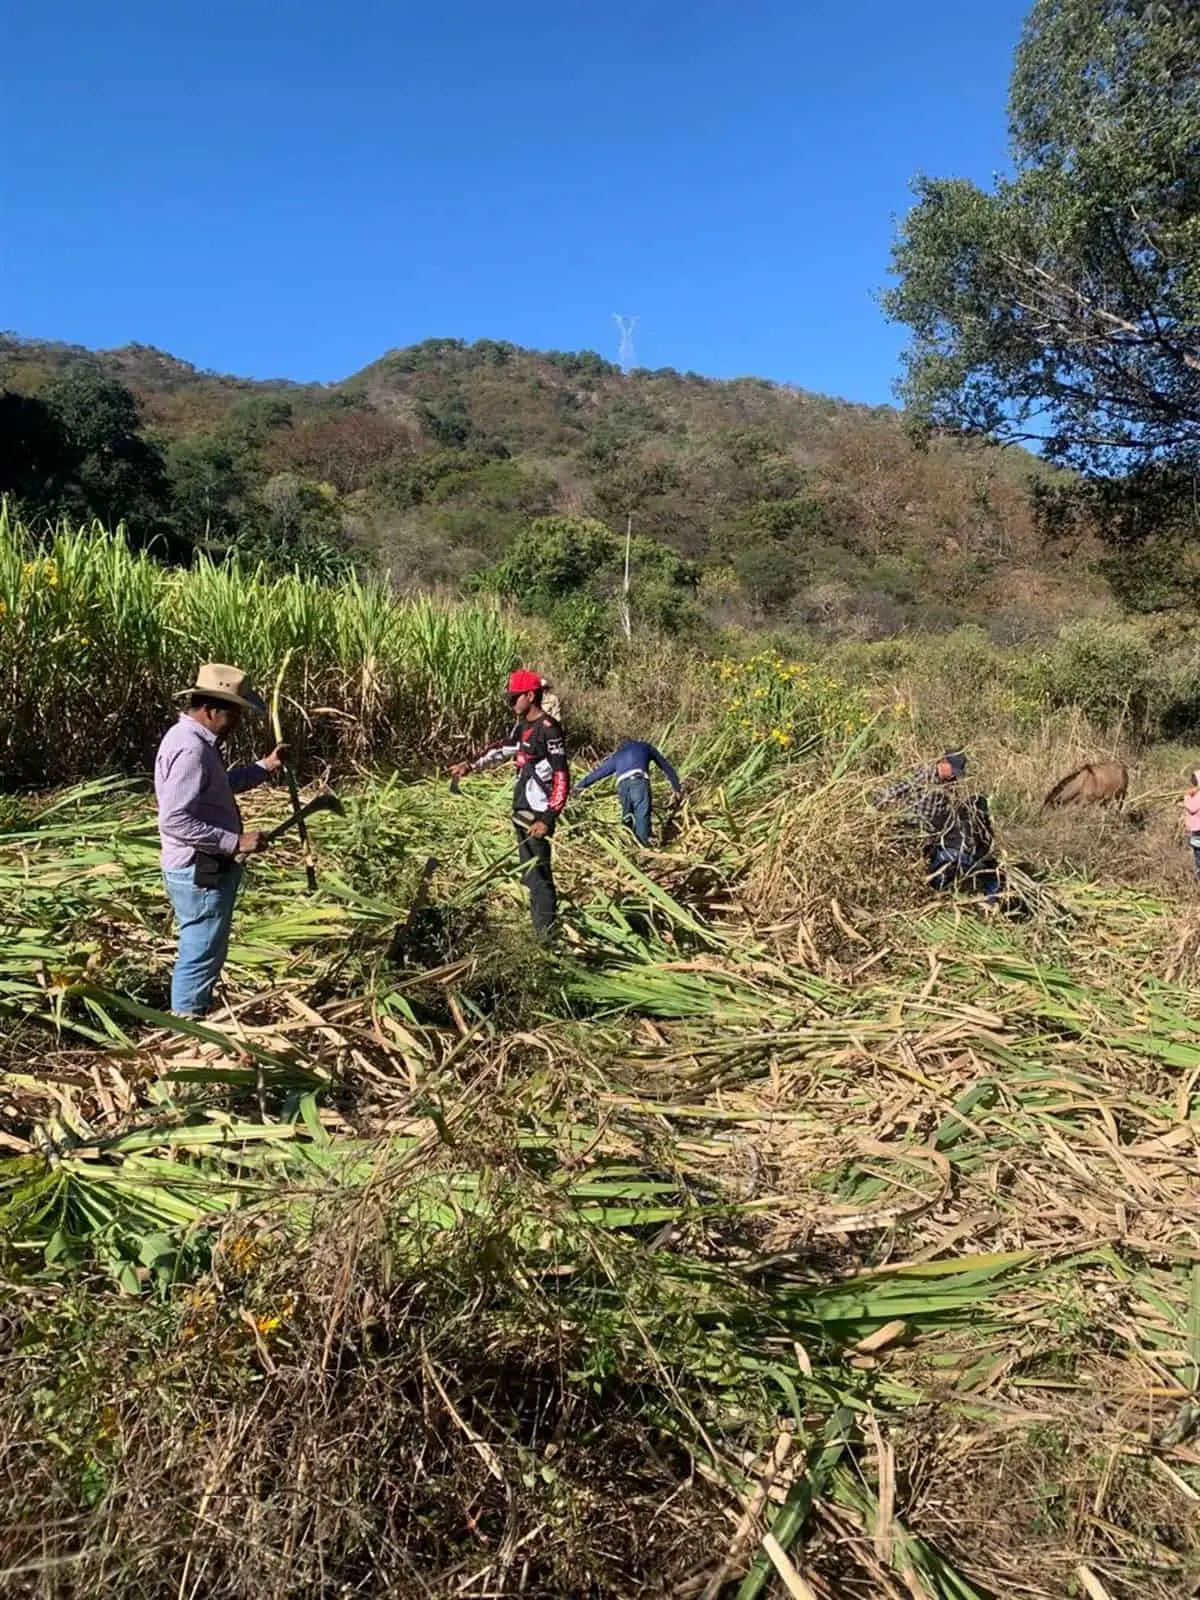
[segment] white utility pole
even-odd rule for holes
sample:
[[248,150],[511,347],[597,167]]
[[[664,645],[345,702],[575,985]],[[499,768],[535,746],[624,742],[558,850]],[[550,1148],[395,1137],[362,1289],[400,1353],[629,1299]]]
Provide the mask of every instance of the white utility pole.
[[[632,635],[630,600],[631,576],[632,508],[628,508],[624,560],[624,578],[620,614],[622,629],[627,643],[631,641]],[[612,314],[620,334],[619,359],[623,374],[627,376],[635,360],[634,335],[639,317]]]

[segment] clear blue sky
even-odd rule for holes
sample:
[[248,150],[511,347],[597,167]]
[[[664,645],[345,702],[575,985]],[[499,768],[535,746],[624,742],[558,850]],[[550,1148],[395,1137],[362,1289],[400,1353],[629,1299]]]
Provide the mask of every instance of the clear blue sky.
[[103,347],[140,340],[204,366],[250,376],[337,380],[392,347],[434,336],[495,337],[537,347],[617,349],[611,312],[638,313],[637,361],[724,376],[752,373],[866,401],[888,400],[902,340],[872,298],[885,281],[892,228],[917,170],[988,179],[1005,162],[1005,91],[1026,0],[513,0],[450,0],[418,6],[404,0],[153,0],[16,0],[6,13],[0,77],[0,328]]

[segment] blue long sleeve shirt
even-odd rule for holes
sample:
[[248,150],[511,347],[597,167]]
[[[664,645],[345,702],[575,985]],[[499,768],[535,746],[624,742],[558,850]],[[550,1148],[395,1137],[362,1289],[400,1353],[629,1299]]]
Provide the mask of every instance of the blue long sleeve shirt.
[[676,793],[682,788],[677,773],[665,756],[649,742],[629,739],[577,783],[576,788],[578,793],[594,783],[611,776],[619,783],[634,776],[649,776],[651,766],[657,766]]

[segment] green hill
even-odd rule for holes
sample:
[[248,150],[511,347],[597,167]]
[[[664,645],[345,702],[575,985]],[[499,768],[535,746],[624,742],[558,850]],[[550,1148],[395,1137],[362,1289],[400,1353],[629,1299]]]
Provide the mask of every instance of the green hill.
[[[753,378],[719,381],[667,369],[626,373],[594,353],[533,352],[499,341],[432,340],[389,353],[338,384],[243,379],[207,372],[145,345],[102,351],[6,336],[0,338],[0,385],[12,396],[49,400],[64,390],[117,382],[135,395],[142,434],[161,456],[165,481],[153,486],[152,515],[183,543],[247,549],[303,561],[331,548],[373,558],[405,583],[458,584],[503,559],[532,519],[550,514],[594,518],[621,534],[630,515],[636,532],[684,558],[703,614],[716,623],[789,623],[870,637],[982,618],[1014,638],[1098,601],[1081,559],[1043,551],[1031,521],[1027,480],[1046,470],[1030,456],[940,439],[917,451],[893,408],[861,406]],[[73,513],[108,512],[80,492],[63,507]]]

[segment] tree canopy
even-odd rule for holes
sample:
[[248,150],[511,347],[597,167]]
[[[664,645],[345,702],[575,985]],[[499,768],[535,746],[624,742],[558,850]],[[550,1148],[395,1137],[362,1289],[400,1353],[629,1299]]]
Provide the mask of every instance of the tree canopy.
[[[928,428],[975,431],[1002,440],[1036,441],[1048,459],[1106,482],[1092,509],[1104,517],[1104,531],[1127,551],[1156,538],[1179,538],[1186,501],[1163,487],[1191,488],[1200,462],[1200,7],[1192,0],[1037,0],[1024,28],[1009,89],[1012,171],[986,190],[960,178],[920,178],[916,205],[901,226],[892,261],[898,282],[886,297],[886,310],[913,331],[901,393],[916,420]],[[1112,486],[1121,479],[1140,494],[1152,479],[1157,511],[1131,534],[1127,507]]]

